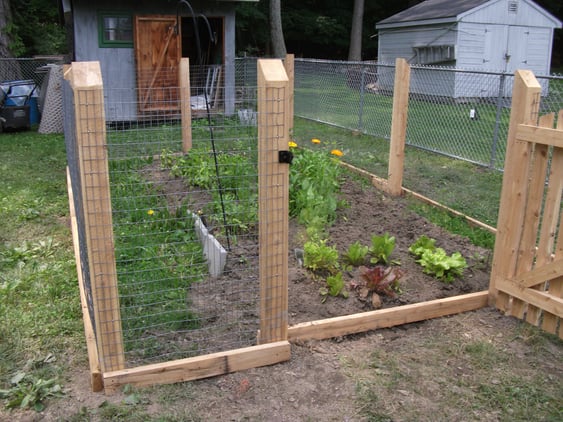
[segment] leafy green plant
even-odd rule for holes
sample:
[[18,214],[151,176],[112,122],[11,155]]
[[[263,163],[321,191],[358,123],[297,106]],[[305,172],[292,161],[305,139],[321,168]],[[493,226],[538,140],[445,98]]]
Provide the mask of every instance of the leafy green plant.
[[425,235],[421,235],[415,242],[409,246],[408,251],[417,257],[421,257],[425,250],[435,250],[436,246],[435,247],[436,240],[429,237]]
[[459,252],[455,252],[450,256],[448,256],[443,248],[435,248],[434,250],[426,249],[422,254],[420,258],[417,262],[424,267],[423,273],[435,276],[438,279],[444,282],[449,283],[453,282],[455,278],[462,275],[464,270],[467,266],[466,260]]
[[369,248],[370,261],[372,264],[376,264],[380,263],[387,264],[389,263],[390,256],[394,250],[396,242],[395,237],[385,233],[383,236],[373,235],[371,239],[371,245]]
[[323,304],[326,300],[327,296],[332,296],[334,297],[341,296],[344,298],[348,298],[349,294],[345,287],[345,283],[342,277],[342,273],[338,272],[337,274],[333,275],[327,277],[326,282],[326,287],[322,287],[320,290],[320,293],[323,297]]
[[443,248],[436,247],[436,240],[428,237],[422,234],[414,243],[409,246],[409,252],[419,258],[417,261],[424,268],[423,272],[434,276],[440,280],[450,284],[457,277],[462,275],[464,270],[467,266],[467,262],[459,252],[455,252],[449,257]]
[[338,259],[339,257],[337,249],[333,246],[326,245],[326,240],[308,241],[304,243],[304,267],[314,272],[325,272],[334,275],[339,267]]
[[405,273],[400,268],[396,267],[389,267],[381,265],[377,265],[373,267],[362,267],[360,272],[361,284],[355,287],[364,287],[369,292],[380,294],[394,298],[400,291],[399,281]]
[[6,408],[11,409],[17,408],[26,409],[32,409],[39,412],[45,409],[44,401],[50,397],[59,397],[63,395],[62,389],[60,385],[56,383],[56,379],[52,378],[47,380],[41,378],[37,378],[30,374],[23,372],[19,372],[10,379],[11,388],[6,390],[0,390],[0,398],[7,399]]
[[343,255],[343,261],[347,264],[353,266],[358,266],[364,264],[369,251],[369,247],[361,244],[358,240],[348,247],[347,251]]
[[325,151],[314,151],[303,149],[294,149],[294,159],[290,168],[290,186],[289,199],[290,215],[298,218],[299,222],[306,226],[317,226],[321,228],[331,224],[336,218],[336,212],[340,205],[337,194],[340,188],[340,180],[342,169],[339,163],[331,158],[330,154]]

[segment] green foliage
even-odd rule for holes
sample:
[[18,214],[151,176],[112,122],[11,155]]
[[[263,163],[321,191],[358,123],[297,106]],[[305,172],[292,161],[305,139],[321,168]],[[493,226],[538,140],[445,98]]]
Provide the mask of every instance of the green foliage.
[[339,266],[338,260],[339,256],[337,249],[333,246],[326,245],[326,240],[310,240],[304,243],[304,267],[318,273],[322,273],[335,274]]
[[295,155],[290,170],[290,180],[289,205],[290,215],[297,218],[300,223],[308,227],[314,226],[320,229],[331,224],[335,221],[339,204],[338,197],[342,171],[341,166],[326,151],[314,151],[302,149],[295,149]]
[[30,0],[26,1],[11,1],[11,5],[13,21],[9,23],[7,32],[10,36],[11,42],[9,47],[11,52],[16,57],[30,57],[34,55],[40,55],[61,54],[67,52],[66,37],[65,30],[59,23],[59,16],[57,7],[53,7],[53,2],[49,0]]
[[382,236],[374,235],[371,238],[371,246],[369,247],[370,263],[375,264],[379,263],[388,264],[389,262],[390,256],[394,250],[396,242],[395,237],[386,233]]
[[348,298],[349,294],[345,287],[345,284],[340,271],[336,274],[327,277],[326,282],[326,287],[322,287],[320,290],[320,293],[323,297],[323,303],[326,299],[327,295],[334,297],[341,296],[344,298]]
[[431,251],[435,250],[436,246],[435,247],[436,240],[429,237],[425,235],[421,235],[415,242],[409,246],[408,251],[417,257],[421,257],[425,250],[431,250]]
[[364,264],[369,251],[369,247],[361,244],[358,240],[348,247],[348,249],[343,255],[343,261],[347,264],[353,266],[358,266]]
[[211,193],[213,202],[210,208],[210,218],[221,219],[224,213],[226,221],[208,221],[212,225],[222,227],[226,225],[230,228],[231,232],[247,232],[257,223],[258,211],[257,172],[254,153],[243,149],[240,145],[231,152],[219,152],[215,155],[206,149],[206,146],[200,143],[184,156],[175,155],[165,148],[161,154],[161,167],[170,170],[170,175],[183,178],[190,186],[203,189]]
[[427,274],[432,275],[444,282],[449,283],[453,282],[455,278],[462,275],[465,268],[467,268],[467,263],[464,257],[458,251],[448,256],[443,248],[435,247],[436,240],[428,237],[422,234],[414,243],[409,246],[409,252],[418,258],[417,263],[424,267],[423,272]]
[[34,376],[25,372],[19,372],[11,378],[10,383],[11,387],[6,390],[0,390],[0,398],[6,399],[6,408],[11,409],[17,408],[26,409],[32,409],[40,413],[45,407],[44,401],[51,397],[59,397],[63,395],[61,386],[57,384],[54,378],[46,380]]
[[455,278],[461,276],[464,270],[467,266],[466,260],[459,252],[455,252],[450,256],[448,256],[443,248],[436,248],[433,250],[425,249],[420,258],[417,262],[424,268],[423,272],[427,274],[432,275],[444,282],[449,283],[453,282]]

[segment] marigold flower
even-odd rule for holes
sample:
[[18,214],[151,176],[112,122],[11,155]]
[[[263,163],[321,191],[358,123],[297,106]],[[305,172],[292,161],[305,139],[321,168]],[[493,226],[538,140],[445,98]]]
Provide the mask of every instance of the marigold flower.
[[297,143],[296,143],[293,141],[289,141],[288,144],[289,148],[296,148],[298,146]]
[[335,156],[337,157],[341,157],[343,156],[343,152],[342,151],[337,149],[332,149],[330,153]]
[[147,213],[150,217],[151,216],[154,214],[154,210],[150,209],[147,211]]
[[314,138],[310,141],[314,144],[320,144],[321,142],[319,139],[315,138]]

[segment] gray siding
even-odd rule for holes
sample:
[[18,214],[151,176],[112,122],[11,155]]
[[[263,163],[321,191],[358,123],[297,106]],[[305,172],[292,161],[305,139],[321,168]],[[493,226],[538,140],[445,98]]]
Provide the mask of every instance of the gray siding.
[[538,6],[526,0],[518,0],[518,8],[516,13],[509,12],[509,0],[497,0],[476,8],[458,16],[462,22],[469,22],[485,24],[494,24],[524,26],[549,27],[559,26],[558,22]]
[[[75,50],[75,61],[100,61],[106,96],[106,119],[111,121],[122,120],[135,120],[137,116],[137,101],[135,56],[133,48],[100,48],[98,42],[98,11],[131,11],[133,15],[152,14],[176,15],[176,3],[157,2],[144,0],[140,1],[119,1],[119,7],[115,6],[116,2],[109,0],[74,0],[73,7]],[[234,99],[235,91],[234,84],[235,34],[235,3],[226,3],[190,2],[196,13],[203,13],[209,17],[224,17],[225,102],[226,112],[230,113],[234,112]],[[186,15],[189,11],[181,7],[180,13]]]

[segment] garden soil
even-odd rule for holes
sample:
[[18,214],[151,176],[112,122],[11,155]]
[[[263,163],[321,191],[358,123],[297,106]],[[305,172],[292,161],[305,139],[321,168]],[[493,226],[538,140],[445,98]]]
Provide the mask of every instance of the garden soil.
[[[409,353],[413,365],[424,365],[424,356],[437,353],[424,347],[429,338],[489,339],[498,343],[505,342],[506,353],[527,354],[526,344],[518,345],[502,334],[520,324],[515,319],[502,316],[498,311],[488,308],[474,312],[322,341],[303,341],[292,345],[290,361],[270,366],[187,383],[142,389],[139,397],[130,407],[142,408],[143,417],[134,420],[269,421],[370,421],[363,410],[365,403],[358,402],[358,392],[362,383],[377,369],[369,365],[367,358],[377,351],[393,354]],[[400,282],[402,293],[393,298],[382,297],[382,308],[453,296],[487,289],[489,280],[491,252],[474,246],[465,238],[448,233],[410,210],[406,198],[391,197],[355,178],[347,178],[343,184],[341,194],[347,205],[341,209],[337,220],[330,230],[330,243],[342,253],[356,240],[368,246],[372,235],[388,233],[396,238],[396,247],[391,257],[405,274]],[[323,282],[300,266],[294,251],[303,247],[302,229],[292,221],[290,234],[289,307],[290,324],[373,310],[372,302],[361,298],[349,285],[357,276],[354,270],[344,273],[350,292],[350,298],[328,297],[324,301],[319,292]],[[40,413],[24,412],[0,413],[0,420],[44,421],[67,420],[103,420],[103,408],[111,404],[124,407],[131,393],[123,392],[110,396],[90,392],[86,356],[68,356],[68,380],[64,385],[66,394],[63,399],[51,400],[46,410]],[[393,404],[395,418],[380,420],[441,420],[436,415],[443,414],[452,420],[497,420],[493,414],[464,414],[462,409],[437,410],[440,403],[434,390],[421,395],[418,387],[443,378],[443,365],[451,365],[446,360],[439,365],[425,367],[411,389],[389,390],[380,398]],[[436,244],[448,253],[459,252],[467,259],[468,266],[462,277],[447,285],[422,272],[422,268],[408,252],[408,248],[421,234],[436,239]],[[561,376],[561,369],[552,366],[561,356],[560,349],[555,357],[539,361],[538,368]],[[407,409],[417,407],[420,418],[409,419]],[[161,415],[168,415],[169,419],[157,419]],[[129,420],[123,416],[112,420]]]

